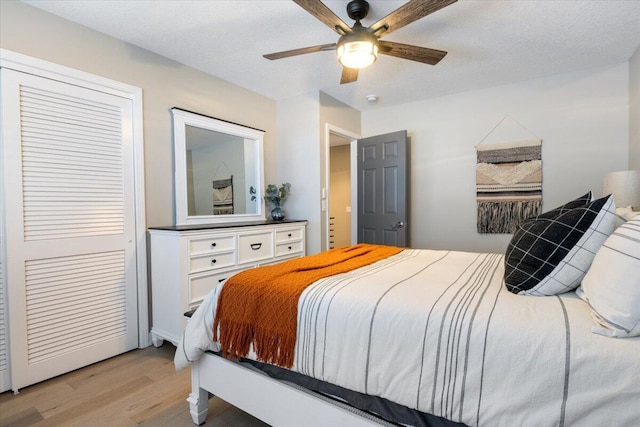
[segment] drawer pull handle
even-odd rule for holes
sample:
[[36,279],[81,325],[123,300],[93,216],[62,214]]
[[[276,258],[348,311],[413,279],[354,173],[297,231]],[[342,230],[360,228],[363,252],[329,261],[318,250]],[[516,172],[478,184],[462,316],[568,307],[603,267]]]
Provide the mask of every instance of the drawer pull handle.
[[214,264],[218,261],[216,259],[212,259],[211,262],[212,263]]
[[288,250],[292,250],[292,246],[288,246]]
[[290,232],[288,235],[289,238],[293,236],[292,235]]
[[216,247],[217,245],[217,243],[213,242],[215,243],[211,243],[211,247]]
[[254,244],[250,244],[251,249],[254,250],[259,250],[261,248],[262,244],[263,243],[252,243]]
[[220,283],[226,280],[228,278],[223,278],[218,280],[219,282]]

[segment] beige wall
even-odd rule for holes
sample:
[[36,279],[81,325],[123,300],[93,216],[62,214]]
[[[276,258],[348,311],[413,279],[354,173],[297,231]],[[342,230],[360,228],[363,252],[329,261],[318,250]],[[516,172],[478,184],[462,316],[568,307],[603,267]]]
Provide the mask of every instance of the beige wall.
[[284,207],[288,218],[307,220],[307,254],[320,252],[320,177],[319,160],[320,154],[319,119],[319,93],[314,93],[283,100],[277,102],[277,121],[278,141],[276,182],[291,182],[291,193]]
[[[327,163],[329,159],[330,136],[327,127],[329,125],[357,135],[361,135],[361,113],[347,105],[320,91],[320,135],[321,145],[320,168],[321,172],[320,181],[323,187],[329,180],[327,169]],[[321,229],[322,236],[327,236],[328,212],[324,211],[322,216]],[[326,239],[322,239],[321,250],[329,249]]]
[[[360,113],[323,93],[318,93],[280,102],[277,106],[275,101],[230,83],[25,4],[15,1],[1,0],[0,5],[0,47],[51,62],[143,88],[145,177],[147,226],[173,225],[175,219],[173,193],[173,150],[170,108],[177,107],[264,130],[265,182],[279,183],[287,181],[292,184],[292,194],[285,206],[289,218],[309,219],[308,248],[312,254],[321,250],[323,226],[320,197],[321,183],[325,181],[324,166],[325,123],[329,123],[356,133],[360,131]],[[283,133],[276,138],[277,130]]]
[[174,106],[265,130],[265,166],[267,182],[274,172],[276,117],[276,105],[273,100],[126,43],[19,2],[1,0],[0,5],[0,47],[51,62],[139,87],[143,89],[146,205],[147,226],[170,225],[174,223],[173,182],[173,152],[170,108]]
[[[503,253],[511,237],[507,234],[478,234],[476,228],[475,174],[476,155],[475,148],[489,133],[493,136],[508,130],[503,136],[508,140],[529,139],[534,134],[543,140],[543,209],[549,210],[590,190],[598,197],[602,194],[604,176],[607,172],[626,169],[629,162],[629,65],[625,62],[604,67],[451,95],[388,108],[378,107],[362,114],[362,136],[376,135],[407,128],[411,141],[411,208],[410,239],[412,247]],[[489,132],[509,114],[523,126],[501,127]]]
[[629,128],[629,170],[640,170],[640,45],[630,59],[629,64],[629,119],[630,123]]
[[278,182],[288,182],[292,183],[291,196],[287,201],[285,209],[289,218],[308,220],[307,231],[307,254],[313,254],[327,249],[323,238],[326,234],[325,213],[322,209],[321,191],[327,177],[325,171],[329,140],[326,135],[326,125],[331,124],[349,132],[360,133],[360,112],[321,92],[317,92],[277,101],[277,122],[278,144],[276,177]]
[[331,246],[335,248],[347,246],[351,243],[351,213],[347,211],[347,207],[351,207],[351,181],[350,152],[351,148],[349,144],[336,146],[330,148],[330,197],[329,212],[331,217],[333,217],[330,235],[334,236],[330,240],[334,242]]
[[628,63],[433,99],[391,108],[380,107],[362,114],[321,92],[278,102],[100,33],[16,1],[0,0],[0,47],[143,88],[146,197],[147,226],[173,224],[173,165],[170,108],[175,106],[265,130],[265,177],[267,182],[292,182],[292,194],[285,207],[291,218],[309,219],[308,249],[311,254],[322,250],[323,225],[320,192],[325,178],[325,128],[327,123],[364,136],[406,129],[412,138],[412,198],[413,208],[412,241],[416,247],[454,248],[473,250],[502,250],[508,236],[478,236],[474,229],[473,147],[507,112],[524,123],[544,140],[544,202],[547,209],[588,188],[600,194],[604,172],[640,167],[640,54],[637,50]]

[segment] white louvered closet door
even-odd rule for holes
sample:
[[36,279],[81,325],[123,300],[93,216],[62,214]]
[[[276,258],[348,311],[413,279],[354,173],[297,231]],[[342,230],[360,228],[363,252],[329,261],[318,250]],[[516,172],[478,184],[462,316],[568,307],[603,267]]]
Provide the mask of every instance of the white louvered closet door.
[[[6,303],[6,282],[4,278],[3,251],[3,245],[5,240],[2,228],[3,220],[3,216],[2,203],[0,203],[0,393],[10,389],[10,374],[8,360],[8,327]],[[2,175],[0,172],[0,197],[1,199]]]
[[4,196],[5,200],[6,274],[8,294],[11,382],[14,390],[138,347],[135,236],[135,212],[131,100],[3,68],[1,78],[2,83]]

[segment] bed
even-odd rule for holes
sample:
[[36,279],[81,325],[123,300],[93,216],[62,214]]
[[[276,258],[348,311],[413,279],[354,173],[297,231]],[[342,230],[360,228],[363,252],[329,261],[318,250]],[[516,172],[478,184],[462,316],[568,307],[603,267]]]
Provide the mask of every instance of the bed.
[[[178,370],[192,364],[192,392],[188,399],[194,424],[205,422],[209,392],[274,426],[434,425],[433,426],[593,426],[593,425],[635,426],[640,418],[640,340],[632,326],[624,338],[605,332],[595,322],[607,316],[598,299],[597,285],[546,296],[514,292],[505,285],[505,269],[509,270],[511,255],[408,249],[365,266],[317,280],[304,289],[298,300],[294,364],[287,369],[256,361],[255,351],[233,361],[219,355],[221,345],[213,339],[213,325],[218,301],[226,283],[219,284],[193,315],[176,350],[175,363]],[[615,234],[618,240],[630,241],[632,246],[624,250],[640,259],[640,239],[619,239],[621,233],[640,233],[640,216],[616,229],[601,233],[599,246],[615,249]],[[613,274],[627,278],[624,282],[640,288],[637,263],[621,265]],[[600,280],[600,270],[615,266],[608,257],[595,252],[590,261],[599,270],[597,276],[586,283]],[[627,294],[631,310],[640,302]],[[602,205],[594,217],[601,222]],[[583,236],[576,242],[586,248]],[[603,206],[609,214],[616,207]],[[278,375],[292,371],[292,377]],[[364,396],[373,400],[362,402]]]

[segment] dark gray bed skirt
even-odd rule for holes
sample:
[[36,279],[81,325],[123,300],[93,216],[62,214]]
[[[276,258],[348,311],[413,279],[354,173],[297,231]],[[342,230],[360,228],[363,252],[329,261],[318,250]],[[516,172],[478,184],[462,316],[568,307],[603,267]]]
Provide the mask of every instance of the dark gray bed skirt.
[[346,389],[342,387],[319,380],[282,368],[247,359],[242,359],[241,364],[258,370],[275,379],[292,383],[312,392],[319,393],[340,402],[345,402],[349,405],[389,424],[396,425],[404,425],[420,427],[465,427],[464,424],[455,422],[433,415],[421,412],[376,396],[372,396]]

